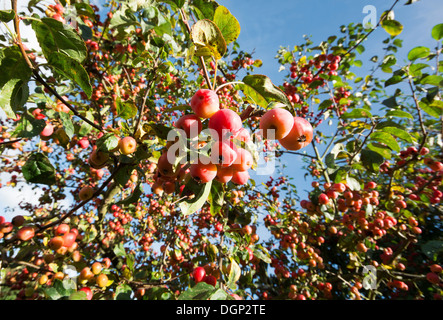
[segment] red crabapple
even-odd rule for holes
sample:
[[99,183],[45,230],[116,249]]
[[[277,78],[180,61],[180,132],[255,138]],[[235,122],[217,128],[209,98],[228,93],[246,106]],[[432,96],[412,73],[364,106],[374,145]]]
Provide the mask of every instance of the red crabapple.
[[131,154],[135,152],[137,147],[137,143],[135,139],[132,137],[128,136],[123,138],[119,141],[119,149],[122,154],[127,155]]
[[232,165],[237,158],[237,154],[236,147],[233,142],[216,141],[211,148],[211,156],[210,154],[211,163],[216,164],[223,167],[228,167]]
[[289,111],[280,107],[277,107],[268,111],[261,117],[259,126],[263,133],[263,137],[266,139],[278,140],[283,138],[287,136],[291,130],[294,124],[293,116]]
[[243,148],[237,148],[237,157],[233,164],[232,165],[233,169],[237,171],[245,171],[251,168],[253,163],[253,158],[250,152],[247,150]]
[[208,127],[211,130],[213,130],[212,135],[215,140],[226,140],[233,136],[235,137],[238,133],[242,127],[242,121],[240,117],[237,113],[232,110],[228,109],[221,109],[214,114],[209,120]]
[[213,180],[216,177],[217,173],[217,166],[214,164],[210,163],[206,164],[199,162],[197,163],[191,164],[190,169],[190,175],[197,181],[202,183],[206,183]]
[[294,117],[294,124],[289,134],[284,138],[278,140],[281,145],[288,150],[298,150],[308,145],[312,141],[313,135],[313,130],[312,126],[306,119],[299,117]]
[[202,130],[202,124],[200,119],[197,115],[193,114],[187,114],[178,119],[176,123],[175,122],[175,127],[184,131],[185,132],[188,139],[192,139],[197,137],[200,133]]
[[243,185],[247,183],[250,177],[250,176],[248,171],[234,171],[231,181],[235,184],[239,185]]
[[191,100],[190,104],[193,111],[198,117],[205,119],[209,118],[215,114],[220,108],[219,98],[215,91],[207,89],[199,89],[194,95]]

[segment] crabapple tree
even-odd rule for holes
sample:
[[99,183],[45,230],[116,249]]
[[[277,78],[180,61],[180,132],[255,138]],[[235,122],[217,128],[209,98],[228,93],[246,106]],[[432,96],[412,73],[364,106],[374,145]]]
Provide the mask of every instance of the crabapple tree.
[[[263,62],[240,48],[240,24],[227,8],[212,0],[104,1],[100,9],[86,0],[46,2],[37,0],[29,2],[28,12],[19,12],[17,0],[11,0],[11,10],[0,10],[0,21],[9,28],[0,37],[0,106],[4,115],[0,121],[0,167],[7,179],[0,187],[19,192],[25,183],[35,189],[37,202],[27,199],[0,216],[1,299],[33,300],[194,299],[296,300],[349,299],[442,299],[443,210],[442,103],[443,65],[441,59],[443,24],[436,24],[428,33],[435,41],[435,47],[409,47],[406,59],[398,57],[403,26],[390,14],[401,1],[394,1],[377,23],[386,36],[379,53],[363,64],[364,44],[374,30],[357,23],[340,26],[336,34],[315,45],[308,36],[294,48],[276,48],[281,78],[278,82],[257,71]],[[40,48],[30,48],[20,30],[30,26]],[[266,164],[275,166],[275,172],[264,174]],[[283,160],[299,164],[287,168]],[[410,9],[416,1],[404,1]],[[366,270],[373,270],[374,282]]]

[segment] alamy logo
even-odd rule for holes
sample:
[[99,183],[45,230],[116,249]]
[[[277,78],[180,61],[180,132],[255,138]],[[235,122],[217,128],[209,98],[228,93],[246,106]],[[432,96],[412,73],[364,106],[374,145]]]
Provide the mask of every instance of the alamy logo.
[[363,9],[363,13],[366,14],[368,14],[364,17],[363,22],[363,27],[367,29],[371,28],[375,28],[375,27],[377,24],[377,11],[375,6],[371,5],[366,5]]

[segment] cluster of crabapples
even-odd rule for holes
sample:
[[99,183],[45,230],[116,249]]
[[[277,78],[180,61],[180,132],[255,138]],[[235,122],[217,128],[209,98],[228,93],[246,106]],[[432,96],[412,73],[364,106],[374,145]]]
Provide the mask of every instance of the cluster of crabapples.
[[[99,170],[107,166],[110,155],[109,153],[101,150],[94,145],[91,153],[88,159],[88,163],[93,170]],[[117,146],[114,150],[111,150],[111,152],[117,152],[123,155],[130,155],[134,153],[137,149],[137,143],[136,139],[130,136],[127,136],[120,139]],[[80,189],[78,196],[81,201],[87,201],[91,199],[95,193],[95,189],[90,185],[86,185]]]
[[[157,170],[153,187],[158,192],[165,191],[169,193],[175,192],[175,181],[183,182],[190,177],[200,183],[205,183],[215,180],[224,184],[231,182],[237,185],[243,185],[247,183],[250,177],[249,172],[255,161],[247,146],[251,140],[250,132],[242,125],[243,119],[234,111],[227,108],[221,108],[218,95],[214,90],[206,89],[200,89],[195,93],[190,102],[193,113],[184,114],[175,122],[174,126],[180,133],[180,137],[185,137],[191,150],[197,150],[196,157],[192,156],[188,166],[176,161],[180,150],[172,146],[180,145],[179,139],[169,143],[158,160]],[[279,103],[274,103],[272,108],[264,113],[260,120],[260,133],[265,140],[278,140],[283,147],[289,150],[298,150],[306,146],[312,141],[313,129],[311,125],[305,118],[295,117]],[[203,128],[207,119],[207,130]]]

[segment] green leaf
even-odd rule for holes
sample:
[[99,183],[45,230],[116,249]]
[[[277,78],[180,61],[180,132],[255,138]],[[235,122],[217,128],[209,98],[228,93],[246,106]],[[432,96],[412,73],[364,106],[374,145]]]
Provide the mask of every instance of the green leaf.
[[407,57],[408,57],[409,60],[412,61],[423,58],[427,57],[430,53],[430,49],[426,47],[422,46],[418,46],[410,50]]
[[129,9],[127,5],[123,5],[120,9],[116,11],[110,21],[109,26],[110,30],[115,29],[128,27],[136,24],[137,23],[137,19],[131,9]]
[[237,262],[234,259],[230,258],[230,268],[226,285],[230,288],[235,288],[236,286],[236,282],[240,279],[241,273],[241,269]]
[[8,22],[14,19],[15,15],[15,12],[12,10],[0,10],[0,21],[7,23]]
[[199,282],[193,287],[183,292],[179,295],[178,300],[206,300],[213,294],[218,290],[211,285],[206,283],[207,282]]
[[435,118],[440,118],[443,114],[443,110],[441,105],[442,104],[435,101],[430,104],[427,103],[425,99],[422,99],[419,103],[419,107],[425,112],[429,115]]
[[[79,130],[79,135],[82,136],[86,136],[93,128],[91,125],[86,122],[82,122],[82,123]],[[92,122],[94,122],[94,117],[92,112],[88,110],[84,116],[89,120]]]
[[421,246],[422,252],[430,259],[434,260],[439,253],[443,252],[443,241],[435,240],[431,240],[429,241],[428,241],[422,245]]
[[153,135],[158,137],[161,139],[166,140],[168,139],[168,135],[172,128],[159,123],[154,122],[151,122],[143,124],[143,130],[149,135]]
[[254,247],[253,252],[254,256],[266,263],[268,264],[272,263],[272,260],[270,255],[267,249],[266,249],[260,245]]
[[131,296],[133,292],[132,288],[127,284],[121,284],[117,286],[115,294],[116,295],[115,298],[117,300],[131,300]]
[[141,185],[141,183],[139,183],[132,193],[126,198],[116,203],[118,205],[127,205],[132,204],[138,202],[141,196],[143,191]]
[[152,29],[156,31],[154,32],[161,37],[165,34],[172,35],[172,28],[171,24],[159,10],[156,6],[147,6],[143,11],[141,24],[143,32],[146,32]]
[[387,159],[391,159],[392,157],[392,150],[389,148],[381,144],[374,142],[373,143],[369,143],[367,146],[367,149],[378,153],[379,154],[384,158]]
[[423,69],[429,67],[429,65],[427,64],[422,63],[419,63],[415,64],[411,64],[408,69],[409,76],[410,75],[414,77],[420,76],[422,74],[421,71]]
[[369,149],[363,149],[361,153],[361,160],[364,167],[371,172],[375,172],[373,173],[379,172],[379,168],[382,163],[384,162],[384,158],[380,154],[380,153],[373,151]]
[[87,296],[85,292],[81,291],[78,291],[73,293],[69,296],[68,300],[87,300]]
[[443,23],[442,23],[434,26],[431,33],[433,38],[438,41],[442,39],[443,37]]
[[57,52],[52,52],[48,58],[49,65],[53,67],[58,72],[68,79],[73,81],[80,86],[80,87],[89,98],[91,97],[92,93],[92,87],[90,81],[89,75],[80,63],[76,60],[70,57],[65,54]]
[[63,124],[63,126],[67,135],[71,140],[75,132],[73,123],[69,114],[64,112],[60,112],[58,113]]
[[226,44],[229,44],[237,39],[239,35],[241,30],[240,25],[238,21],[225,6],[219,5],[215,12],[213,22],[217,25],[223,36]]
[[76,12],[79,15],[83,15],[88,17],[94,20],[97,18],[93,9],[89,4],[85,3],[76,3],[74,4]]
[[209,196],[210,208],[211,214],[214,215],[220,212],[221,208],[223,207],[224,201],[224,194],[223,185],[219,182],[214,180],[211,187],[211,191]]
[[116,109],[118,117],[120,117],[126,120],[133,118],[137,115],[138,110],[134,103],[132,102],[122,101],[120,97],[119,96],[116,100]]
[[96,145],[98,149],[105,152],[109,152],[113,150],[118,147],[119,142],[119,138],[113,133],[107,133],[97,140]]
[[46,126],[46,122],[42,119],[38,120],[33,117],[33,116],[28,113],[30,112],[25,112],[22,116],[17,125],[12,135],[12,136],[16,137],[31,138],[39,135],[45,127]]
[[196,47],[194,54],[197,56],[209,57],[213,56],[216,60],[220,60],[225,54],[227,50],[227,46],[222,34],[220,30],[216,24],[210,20],[200,20],[192,26],[191,36],[193,41]]
[[199,20],[206,19],[213,20],[216,8],[218,7],[218,3],[214,1],[200,0],[193,0],[192,2],[192,6]]
[[390,134],[408,142],[411,143],[413,142],[412,136],[406,131],[401,129],[397,127],[391,127],[387,126],[382,128],[381,131],[386,132]]
[[210,295],[209,300],[228,300],[230,296],[229,296],[227,292],[221,289],[218,289]]
[[409,113],[405,111],[399,110],[392,110],[388,112],[387,112],[385,116],[388,117],[398,117],[403,118],[414,119],[414,117]]
[[176,4],[178,8],[182,8],[185,3],[185,0],[173,0],[175,4]]
[[443,76],[433,75],[428,75],[419,82],[422,84],[427,84],[435,86],[443,86]]
[[55,173],[55,169],[50,162],[46,155],[39,153],[32,153],[22,168],[22,172],[24,177],[28,182],[42,184],[51,185],[55,184],[56,180]]
[[207,183],[201,184],[199,184],[199,190],[195,193],[195,197],[192,199],[179,202],[179,206],[182,211],[183,215],[187,216],[197,211],[202,208],[204,204],[207,200],[209,196],[211,189],[212,181]]
[[12,119],[16,119],[16,111],[26,103],[29,93],[28,83],[22,80],[18,79],[11,79],[5,84],[3,86],[0,91],[0,104],[7,117]]
[[359,191],[361,190],[361,186],[357,179],[349,176],[346,178],[346,182],[349,187],[351,191]]
[[384,19],[381,23],[381,25],[385,31],[389,34],[394,37],[400,34],[403,30],[403,25],[399,22],[395,20],[390,20]]
[[98,232],[95,226],[94,225],[90,225],[85,231],[85,236],[84,239],[86,240],[84,241],[88,243],[92,241],[97,237],[98,233]]
[[125,257],[126,255],[126,251],[123,245],[123,243],[119,242],[113,249],[113,251],[117,257]]
[[387,80],[386,81],[385,83],[385,87],[399,83],[402,81],[402,77],[399,75],[395,75],[393,76]]
[[400,147],[398,143],[394,137],[390,134],[389,133],[380,131],[375,131],[377,132],[373,132],[370,136],[371,139],[381,143],[384,144],[390,148],[395,151],[400,151]]
[[251,102],[264,108],[268,108],[268,105],[272,102],[280,102],[290,107],[291,105],[286,95],[283,91],[273,84],[271,80],[267,76],[263,75],[246,75],[242,81],[243,83],[239,85],[240,88],[244,94]]
[[349,112],[342,115],[343,120],[344,119],[355,118],[371,118],[372,116],[372,115],[368,110],[359,108],[355,108],[357,109],[353,109]]
[[8,117],[14,119],[16,118],[16,113],[27,101],[29,94],[29,89],[28,84],[31,74],[31,70],[25,61],[18,47],[14,46],[15,47],[8,47],[0,50],[0,105]]
[[42,18],[41,21],[32,21],[32,27],[36,34],[37,39],[44,55],[48,60],[53,52],[63,53],[73,59],[80,63],[85,60],[87,53],[86,45],[82,39],[78,34],[71,26],[51,18]]

